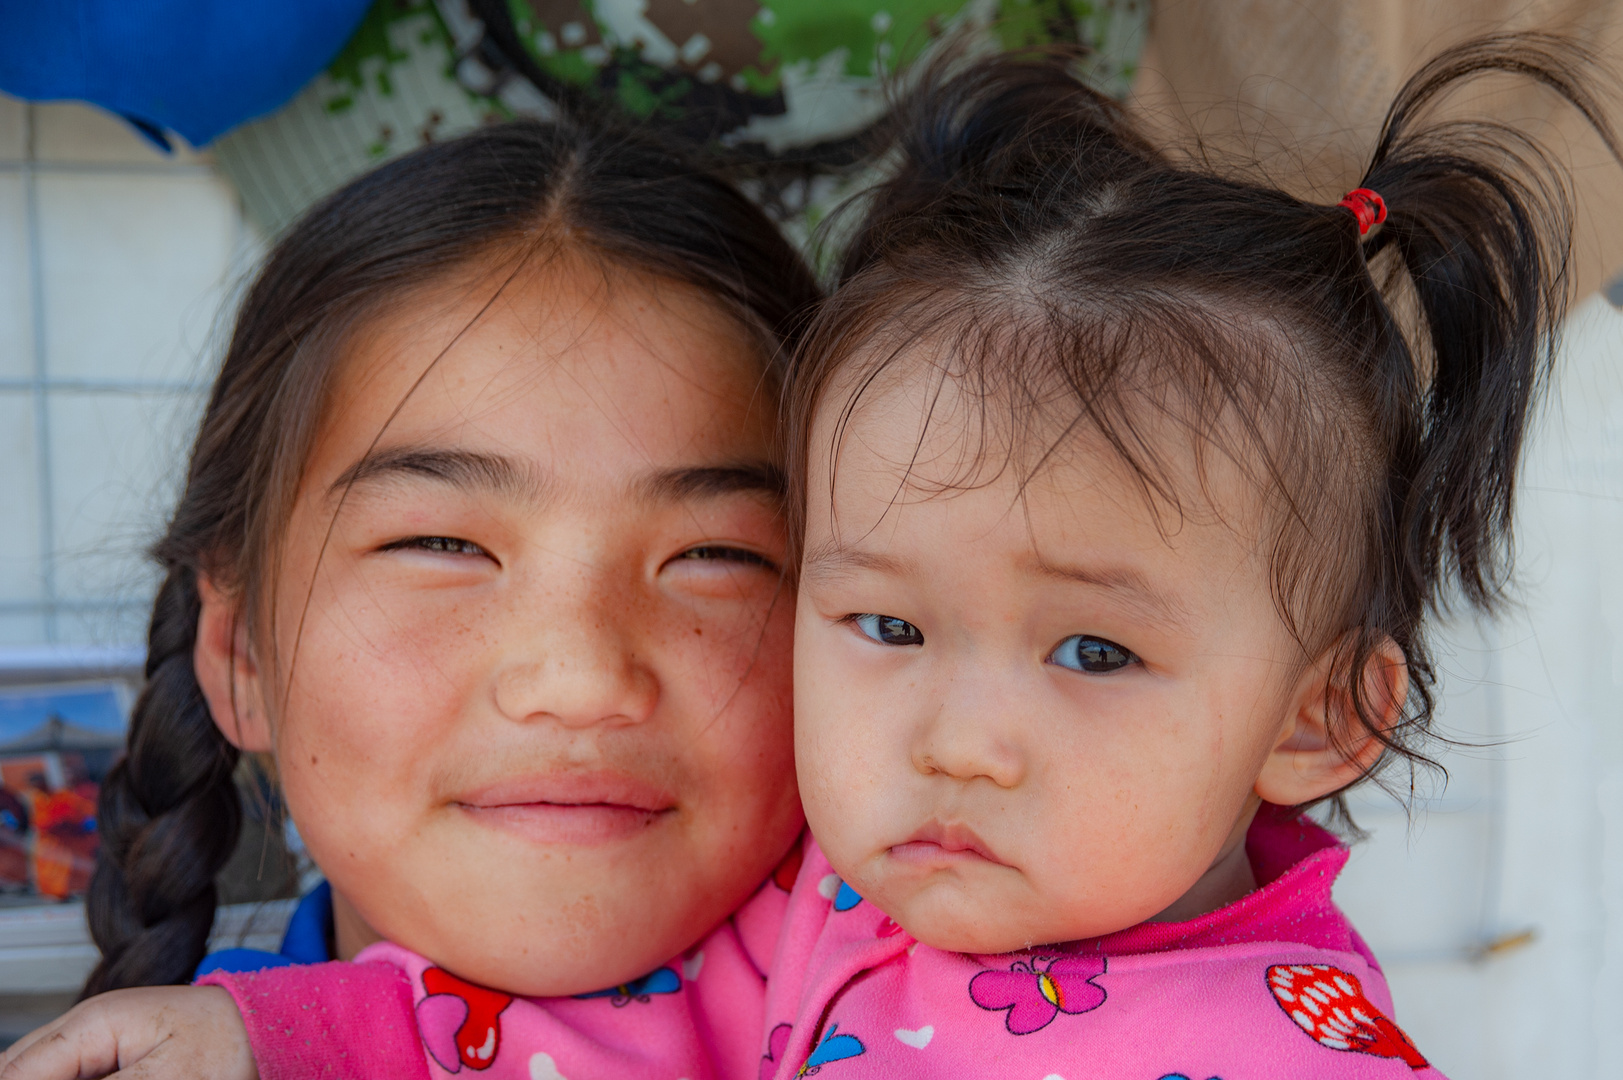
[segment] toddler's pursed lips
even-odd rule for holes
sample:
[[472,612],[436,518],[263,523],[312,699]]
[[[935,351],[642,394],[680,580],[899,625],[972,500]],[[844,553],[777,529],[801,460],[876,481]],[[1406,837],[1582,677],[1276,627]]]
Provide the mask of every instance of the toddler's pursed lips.
[[893,857],[907,863],[941,863],[968,860],[984,861],[1007,866],[972,829],[960,823],[945,824],[932,820],[916,831],[907,841],[892,846],[888,853]]

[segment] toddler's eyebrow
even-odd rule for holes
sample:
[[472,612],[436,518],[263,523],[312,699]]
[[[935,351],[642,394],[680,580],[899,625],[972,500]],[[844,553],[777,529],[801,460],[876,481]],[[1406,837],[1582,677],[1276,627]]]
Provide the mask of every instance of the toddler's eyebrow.
[[[1154,587],[1142,573],[1131,567],[1078,567],[1035,560],[1030,565],[1040,576],[1110,590],[1142,610],[1143,617],[1165,624],[1186,626],[1190,618],[1183,605]],[[802,565],[802,578],[835,577],[851,570],[864,570],[896,576],[907,576],[917,569],[908,559],[841,546],[828,545],[807,552]]]
[[1043,576],[1058,580],[1109,589],[1119,594],[1125,594],[1141,604],[1150,618],[1168,624],[1182,625],[1188,623],[1188,613],[1183,605],[1156,588],[1141,572],[1129,566],[1086,567],[1052,563],[1037,558],[1034,568]]

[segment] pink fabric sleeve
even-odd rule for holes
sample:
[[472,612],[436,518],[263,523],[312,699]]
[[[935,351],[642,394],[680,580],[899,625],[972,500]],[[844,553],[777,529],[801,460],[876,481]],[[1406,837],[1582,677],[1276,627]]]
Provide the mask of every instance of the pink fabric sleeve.
[[412,986],[404,973],[388,963],[328,963],[273,968],[247,973],[215,972],[200,978],[196,984],[219,986],[231,994],[241,1012],[261,1080],[307,1080],[314,1077],[377,1078],[391,1080],[428,1080],[429,1073],[414,1019]]

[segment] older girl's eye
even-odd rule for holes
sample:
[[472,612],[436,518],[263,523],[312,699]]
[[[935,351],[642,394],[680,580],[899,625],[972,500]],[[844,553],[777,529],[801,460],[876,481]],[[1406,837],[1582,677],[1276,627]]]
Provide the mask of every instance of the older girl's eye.
[[1048,658],[1048,662],[1068,669],[1086,673],[1107,674],[1119,671],[1138,661],[1137,657],[1128,650],[1107,640],[1086,635],[1073,635],[1059,643]]
[[899,646],[922,645],[924,640],[921,632],[909,622],[895,617],[876,614],[858,614],[850,617],[850,621],[867,637],[881,644]]
[[701,545],[684,551],[675,558],[678,560],[708,562],[733,562],[756,566],[775,571],[777,567],[770,559],[756,552],[741,548],[722,545]]
[[490,557],[488,552],[478,544],[457,538],[437,536],[425,536],[408,538],[385,546],[384,550],[410,550],[425,551],[433,553],[482,557]]

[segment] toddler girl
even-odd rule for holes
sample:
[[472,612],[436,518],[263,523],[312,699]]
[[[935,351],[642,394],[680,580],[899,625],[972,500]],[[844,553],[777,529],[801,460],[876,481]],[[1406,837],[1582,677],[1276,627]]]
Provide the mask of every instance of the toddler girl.
[[[1346,851],[1301,812],[1367,778],[1388,760],[1417,759],[1432,705],[1423,616],[1452,587],[1487,608],[1503,579],[1516,458],[1563,303],[1564,202],[1531,149],[1500,128],[1421,127],[1421,110],[1460,78],[1486,70],[1522,71],[1550,83],[1595,118],[1588,96],[1565,75],[1576,54],[1551,41],[1491,39],[1441,57],[1405,87],[1359,189],[1323,206],[1162,157],[1058,62],[984,61],[954,75],[930,74],[904,117],[896,174],[873,195],[835,296],[813,320],[790,388],[791,472],[802,549],[795,660],[797,768],[812,834],[772,958],[758,1061],[741,1076],[1271,1077],[1437,1075],[1396,1025],[1378,964],[1329,895]],[[619,1076],[613,1060],[561,1057],[546,1037],[511,1031],[542,1006],[501,996],[482,1010],[477,1035],[508,1033],[496,1057],[452,1066],[438,1053],[449,991],[407,959],[416,1018],[433,1076],[468,1066],[504,1076]],[[301,1052],[298,1012],[264,985],[222,975],[244,1007],[262,1074],[302,1075],[365,1041],[354,1036]],[[660,991],[640,981],[614,991],[624,1024],[657,1047],[673,1029],[647,1007]],[[406,1005],[350,997],[378,1023],[409,1025]],[[704,1024],[750,1021],[696,1000]]]
[[1395,1023],[1379,965],[1330,897],[1346,851],[1301,813],[1396,761],[1415,762],[1433,710],[1425,615],[1454,592],[1487,609],[1504,578],[1516,465],[1532,400],[1546,376],[1565,291],[1566,204],[1533,149],[1497,125],[1423,126],[1423,110],[1464,76],[1495,69],[1533,74],[1597,117],[1555,41],[1489,39],[1440,57],[1405,85],[1358,189],[1326,206],[1165,158],[1055,64],[987,63],[921,92],[904,129],[900,171],[874,195],[837,290],[810,329],[790,395],[791,461],[803,543],[795,651],[797,766],[814,837],[770,976],[765,1075],[1167,1078],[1437,1075]]

